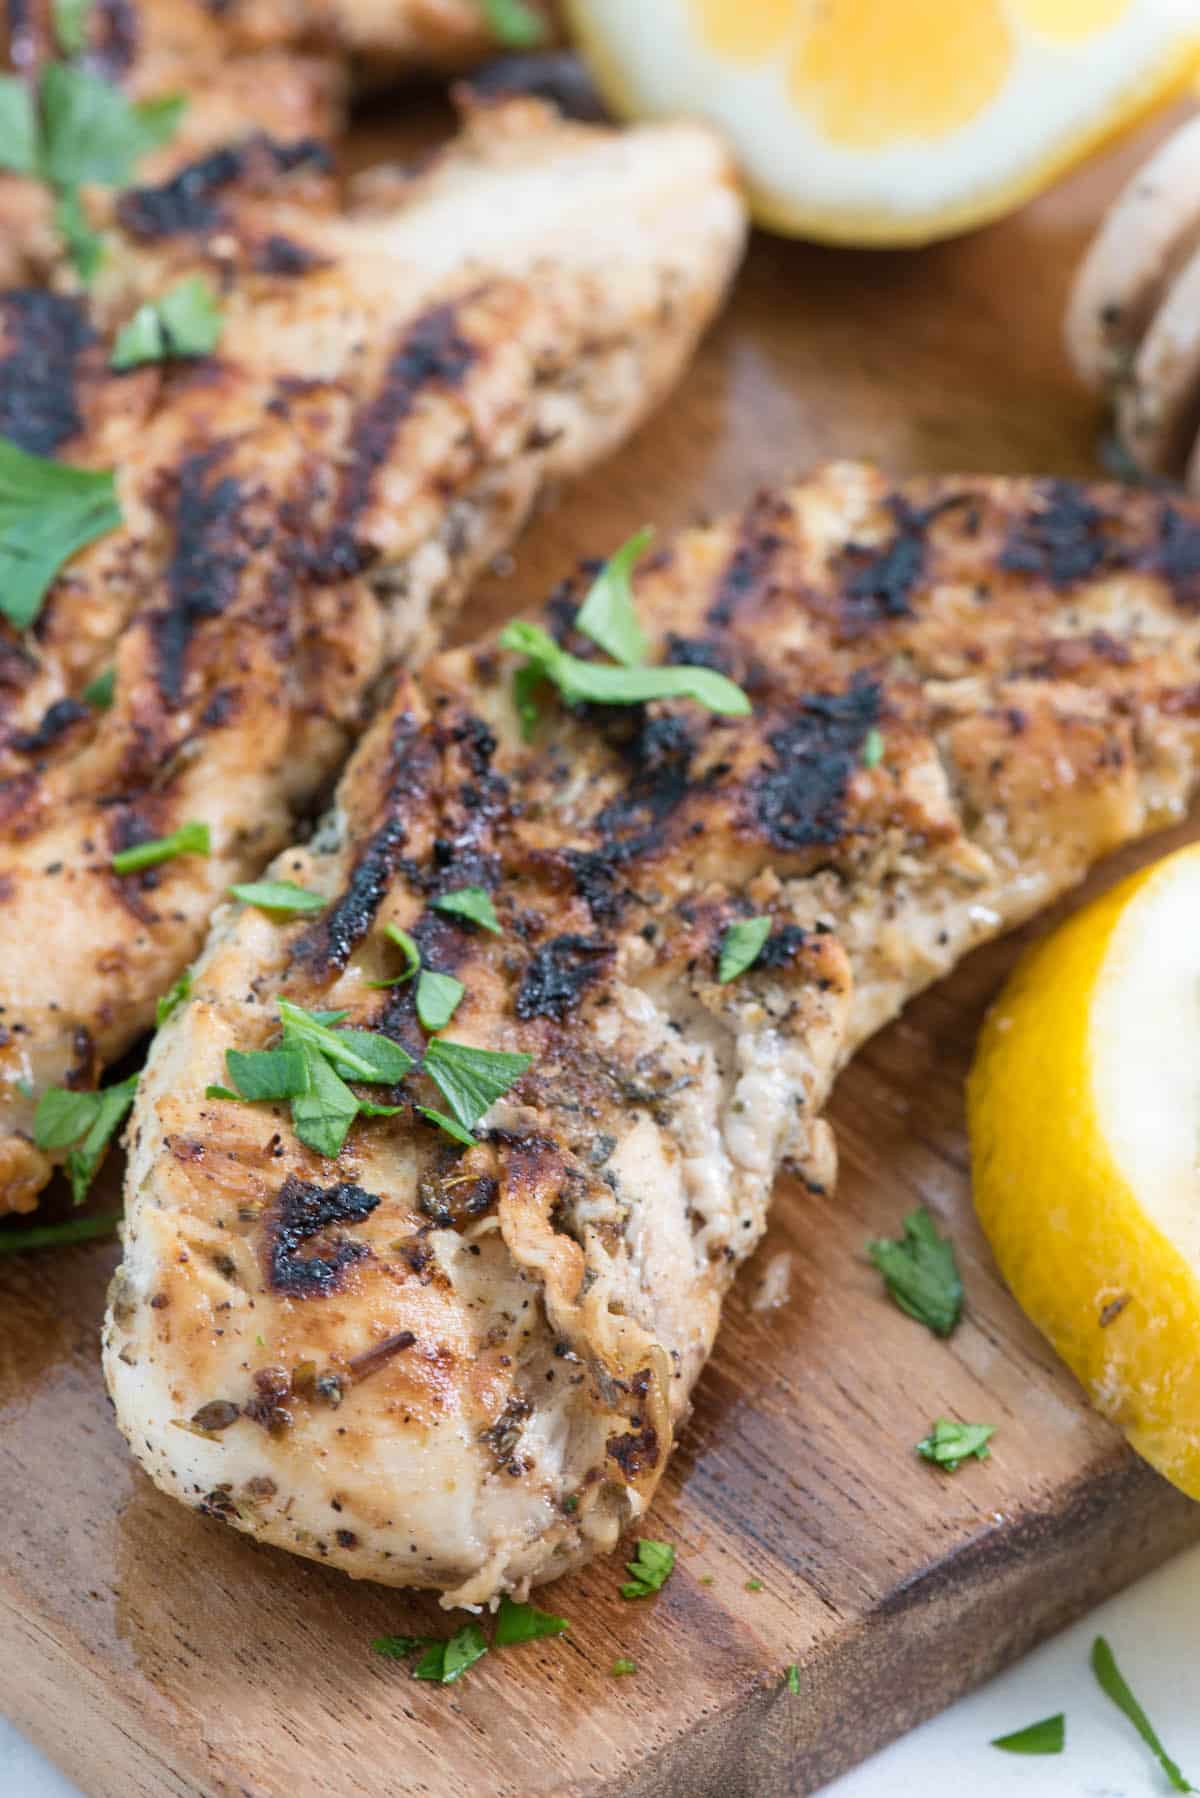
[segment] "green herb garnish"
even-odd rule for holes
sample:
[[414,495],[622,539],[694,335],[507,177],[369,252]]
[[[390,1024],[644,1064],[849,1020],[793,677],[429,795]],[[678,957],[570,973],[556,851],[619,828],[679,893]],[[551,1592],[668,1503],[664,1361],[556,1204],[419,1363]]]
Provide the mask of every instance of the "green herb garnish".
[[204,1097],[209,1100],[217,1100],[231,1102],[237,1102],[241,1096],[231,1089],[219,1083],[208,1083],[204,1091]]
[[569,1627],[567,1620],[540,1610],[528,1603],[516,1603],[506,1595],[501,1598],[494,1637],[494,1646],[501,1647],[545,1637],[562,1635]]
[[16,1230],[0,1229],[0,1255],[28,1252],[45,1248],[65,1246],[115,1234],[123,1214],[119,1210],[66,1220],[55,1224],[37,1226]]
[[178,126],[186,102],[178,97],[134,103],[117,87],[77,65],[53,62],[43,71],[40,87],[42,131],[38,157],[38,170],[59,192],[76,190],[85,183],[120,189],[130,181],[139,158],[170,140]]
[[106,710],[112,707],[115,695],[116,669],[111,667],[97,676],[82,689],[81,698],[87,704],[97,710]]
[[526,0],[478,0],[481,12],[492,34],[503,47],[510,49],[534,49],[547,42],[546,22]]
[[575,618],[575,628],[589,637],[615,661],[629,668],[644,663],[649,648],[637,618],[631,583],[632,570],[654,534],[648,526],[629,539],[607,561],[596,578]]
[[562,650],[542,627],[517,619],[506,626],[498,638],[501,647],[527,656],[529,665],[559,689],[567,703],[593,703],[607,705],[629,705],[671,698],[691,699],[719,715],[748,716],[752,708],[746,694],[730,680],[713,670],[691,666],[624,667],[586,661]]
[[413,1678],[444,1684],[454,1683],[489,1650],[480,1625],[471,1621],[447,1640],[431,1643],[413,1671]]
[[308,1059],[300,1049],[278,1048],[269,1050],[240,1051],[232,1048],[226,1050],[226,1068],[239,1097],[252,1102],[275,1102],[293,1099],[307,1092],[309,1085]]
[[92,0],[52,0],[52,11],[55,35],[60,49],[65,55],[72,56],[82,53],[87,48],[87,24]]
[[15,76],[3,74],[0,78],[0,169],[20,174],[34,174],[37,167],[37,123],[33,97],[25,82]]
[[316,1014],[281,998],[277,1001],[286,1046],[306,1046],[325,1056],[341,1076],[371,1083],[395,1084],[414,1067],[414,1060],[402,1046],[383,1034],[357,1029],[333,1029]]
[[900,1308],[939,1336],[949,1336],[960,1318],[963,1300],[963,1290],[952,1242],[939,1236],[932,1216],[925,1207],[919,1207],[905,1218],[901,1240],[879,1239],[868,1242],[867,1254],[884,1279],[888,1293]]
[[468,1148],[477,1146],[477,1140],[470,1130],[465,1129],[453,1119],[437,1109],[420,1105],[413,1107],[417,1113],[441,1129],[456,1141]]
[[1065,1717],[1062,1712],[1038,1721],[1024,1728],[992,1740],[990,1745],[1006,1752],[1024,1755],[1049,1755],[1062,1753],[1065,1741]]
[[190,969],[185,969],[165,994],[160,995],[156,1002],[156,1027],[160,1028],[190,996],[192,989],[192,973]]
[[405,957],[405,965],[400,974],[389,980],[367,983],[372,989],[381,989],[405,983],[416,975],[420,969],[421,964],[419,947],[412,936],[394,923],[389,923],[384,926],[384,935],[400,948]]
[[750,1593],[754,1593],[764,1590],[763,1582],[757,1578],[750,1578],[745,1583],[745,1590]]
[[627,1600],[641,1598],[659,1591],[675,1565],[675,1550],[669,1543],[646,1539],[638,1539],[635,1559],[625,1565],[632,1578],[620,1586],[620,1595]]
[[636,1662],[628,1658],[622,1657],[614,1660],[611,1670],[612,1676],[619,1677],[635,1674],[637,1670]]
[[1090,1662],[1095,1678],[1106,1695],[1126,1716],[1157,1760],[1172,1789],[1181,1793],[1190,1793],[1195,1789],[1188,1781],[1177,1764],[1168,1755],[1151,1723],[1120,1672],[1109,1644],[1104,1636],[1096,1636],[1092,1648]]
[[411,1655],[428,1646],[428,1638],[409,1635],[394,1635],[378,1636],[371,1641],[371,1650],[382,1657],[394,1659],[408,1659]]
[[736,920],[727,927],[722,938],[718,966],[718,982],[727,984],[746,971],[757,961],[770,933],[771,920],[768,916]]
[[112,472],[77,468],[26,453],[6,439],[0,437],[0,610],[18,630],[25,630],[36,620],[49,586],[61,568],[77,550],[118,527],[122,521]]
[[469,886],[438,896],[430,901],[431,908],[469,921],[494,934],[502,934],[502,927],[497,917],[491,897],[483,887]]
[[443,1028],[448,1024],[465,993],[465,986],[453,976],[428,969],[421,969],[416,988],[415,1003],[418,1019],[425,1030],[434,1032]]
[[987,1459],[990,1452],[987,1445],[994,1432],[994,1426],[964,1423],[940,1417],[932,1426],[929,1434],[916,1445],[916,1452],[924,1458],[950,1472],[955,1472],[967,1458]]
[[209,855],[211,847],[209,826],[205,822],[189,821],[167,836],[131,846],[114,854],[111,863],[114,872],[120,876],[128,875],[185,855]]
[[785,1669],[785,1681],[788,1691],[794,1695],[799,1695],[800,1687],[798,1665],[793,1662]]
[[880,730],[873,725],[868,730],[864,738],[861,750],[861,762],[866,769],[873,769],[881,762],[884,752],[884,739]]
[[83,283],[89,285],[100,268],[103,258],[103,240],[91,225],[85,213],[77,191],[73,190],[61,194],[56,198],[53,213],[55,228],[63,240],[73,267]]
[[445,1099],[454,1118],[465,1130],[470,1131],[492,1104],[505,1095],[532,1063],[531,1055],[481,1049],[435,1037],[428,1045],[423,1064],[424,1070],[434,1082]]
[[265,880],[234,885],[229,889],[231,896],[246,904],[262,910],[282,915],[310,913],[325,909],[326,899],[288,880]]
[[53,1086],[39,1100],[34,1120],[34,1142],[42,1150],[70,1149],[65,1165],[75,1205],[81,1204],[109,1143],[131,1108],[139,1079],[136,1074],[120,1083],[98,1091],[78,1092]]
[[207,355],[218,346],[223,319],[214,292],[201,276],[191,276],[167,291],[160,299],[144,303],[117,335],[109,365],[120,372],[148,363]]

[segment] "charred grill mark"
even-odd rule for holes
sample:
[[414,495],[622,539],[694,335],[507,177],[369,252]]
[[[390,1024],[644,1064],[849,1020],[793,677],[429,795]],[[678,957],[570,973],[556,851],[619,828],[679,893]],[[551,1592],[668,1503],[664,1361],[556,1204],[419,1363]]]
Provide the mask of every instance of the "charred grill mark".
[[334,522],[323,545],[316,553],[314,568],[319,578],[335,581],[357,576],[369,563],[372,551],[355,537],[357,523],[370,504],[376,476],[391,454],[399,427],[412,411],[419,395],[431,386],[458,387],[477,357],[475,347],[458,333],[458,305],[451,301],[418,318],[400,339],[387,364],[380,390],[355,418],[349,433],[349,454],[341,472],[334,510]]
[[718,628],[728,627],[737,613],[745,609],[767,590],[776,556],[789,539],[772,527],[782,523],[788,515],[788,508],[773,496],[761,493],[742,517],[737,545],[721,576],[713,602],[706,615],[706,622]]
[[140,36],[138,11],[132,0],[100,0],[89,12],[88,23],[91,42],[86,59],[88,66],[115,83],[130,70],[138,50]]
[[893,493],[885,502],[895,524],[892,536],[882,548],[850,542],[837,555],[834,566],[840,600],[839,635],[843,641],[851,641],[884,622],[913,616],[912,597],[926,572],[928,526],[946,510],[973,504],[970,494],[951,494],[922,509],[912,506],[901,494]]
[[79,299],[42,291],[19,289],[0,294],[0,434],[31,455],[50,456],[83,429],[77,398],[78,362],[84,350],[96,339]]
[[182,693],[189,641],[197,622],[220,614],[235,597],[247,556],[242,523],[245,495],[241,482],[230,474],[211,479],[227,450],[221,444],[186,458],[180,467],[175,513],[175,546],[166,575],[167,605],[152,615],[151,623],[158,657],[158,686],[168,703],[178,703]]
[[525,1021],[539,1015],[561,1020],[577,1002],[583,990],[605,970],[614,955],[613,947],[601,938],[570,933],[554,938],[536,951],[522,978],[515,1001],[516,1014]]
[[860,757],[865,734],[879,719],[881,696],[879,686],[859,675],[843,694],[811,694],[799,702],[793,719],[767,737],[775,762],[762,765],[749,790],[756,826],[775,847],[790,850],[836,842],[843,833],[845,792]]
[[271,234],[255,247],[250,261],[254,272],[273,276],[296,277],[306,274],[317,268],[328,266],[328,260],[307,247],[279,234]]
[[772,931],[761,950],[756,964],[759,968],[778,969],[789,965],[808,942],[808,932],[801,926],[786,924]]
[[1149,565],[1170,584],[1176,603],[1190,610],[1200,609],[1200,521],[1193,517],[1186,517],[1172,505],[1165,503],[1160,514],[1157,544]]
[[634,1419],[635,1428],[628,1432],[609,1437],[606,1446],[608,1457],[617,1462],[627,1482],[632,1482],[645,1472],[656,1466],[659,1458],[659,1440],[657,1431],[651,1426],[636,1427],[638,1420]]
[[1039,486],[1037,506],[1012,528],[998,558],[1001,568],[1042,577],[1058,590],[1124,564],[1125,558],[1118,544],[1107,534],[1110,521],[1075,483],[1059,479]]
[[732,677],[734,672],[734,661],[728,644],[710,638],[686,638],[671,632],[667,635],[665,661],[670,665],[700,667]]
[[117,207],[119,221],[129,233],[147,239],[193,234],[204,235],[219,229],[226,220],[219,199],[226,189],[247,179],[268,180],[305,168],[324,173],[332,166],[327,147],[312,138],[284,144],[261,133],[237,146],[224,147],[192,162],[158,186],[134,187],[122,195]]
[[[272,1291],[302,1300],[336,1291],[346,1267],[370,1255],[369,1247],[333,1231],[333,1225],[362,1222],[378,1207],[381,1198],[346,1180],[325,1188],[289,1175],[281,1189],[267,1225],[267,1278]],[[301,1255],[301,1246],[321,1234],[327,1253]]]
[[573,876],[577,893],[586,900],[596,919],[611,919],[621,906],[620,870],[661,843],[662,826],[695,787],[690,774],[696,746],[686,721],[675,714],[652,715],[642,706],[596,721],[611,737],[619,732],[614,746],[632,771],[628,787],[602,809],[591,824],[602,843],[594,850],[567,850],[564,857]]
[[16,732],[10,740],[11,747],[21,753],[36,754],[49,748],[76,723],[92,715],[91,709],[85,704],[68,697],[55,702],[48,707],[38,724],[32,731]]

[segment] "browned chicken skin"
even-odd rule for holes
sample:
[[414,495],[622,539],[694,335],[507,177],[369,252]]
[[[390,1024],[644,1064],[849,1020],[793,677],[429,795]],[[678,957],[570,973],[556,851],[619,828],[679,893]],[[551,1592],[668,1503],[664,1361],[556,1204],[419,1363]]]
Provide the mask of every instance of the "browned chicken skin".
[[[547,480],[573,474],[622,440],[673,382],[722,296],[744,241],[744,213],[722,149],[705,128],[681,125],[622,132],[562,123],[538,102],[510,102],[478,112],[450,151],[352,216],[330,211],[315,152],[260,140],[121,198],[90,315],[68,297],[30,290],[0,296],[0,430],[27,450],[116,468],[125,525],[75,557],[55,583],[34,632],[0,632],[0,1044],[0,1209],[28,1209],[52,1168],[30,1139],[35,1098],[52,1083],[86,1087],[152,1023],[156,1001],[200,947],[212,905],[289,840],[300,812],[332,776],[366,717],[375,681],[390,659],[432,644],[478,569],[509,543]],[[216,356],[113,375],[106,370],[108,331],[181,275],[198,271],[220,292],[225,324]],[[210,824],[214,852],[119,878],[112,854],[196,818]],[[116,662],[115,704],[99,714],[81,699],[83,686]]]
[[[723,1292],[763,1231],[774,1171],[787,1158],[818,1185],[832,1180],[834,1149],[821,1113],[835,1074],[859,1041],[974,945],[1032,914],[1116,845],[1179,816],[1196,788],[1200,734],[1200,510],[1145,495],[1052,482],[947,478],[891,486],[871,469],[840,465],[671,544],[644,563],[635,588],[652,660],[715,666],[742,684],[754,704],[750,719],[717,717],[686,701],[568,710],[550,689],[532,742],[524,742],[511,688],[516,659],[491,642],[441,657],[399,688],[346,769],[333,812],[309,845],[284,852],[273,871],[326,897],[322,915],[289,923],[231,905],[218,914],[189,999],[155,1039],[131,1123],[125,1255],[106,1328],[106,1375],[132,1449],[162,1488],[256,1536],[371,1579],[440,1588],[449,1603],[480,1603],[555,1576],[611,1544],[651,1497],[716,1331]],[[532,1067],[480,1122],[478,1145],[463,1151],[412,1109],[440,1099],[423,1072],[387,1093],[399,1114],[358,1120],[336,1161],[302,1145],[285,1106],[208,1099],[205,1087],[226,1078],[225,1053],[278,1043],[280,997],[425,1051],[410,983],[377,990],[398,968],[387,925],[411,932],[428,967],[457,975],[466,991],[445,1038],[532,1057]],[[716,977],[727,926],[749,915],[771,919],[762,956],[727,985]],[[490,890],[502,934],[449,918],[435,901],[468,883]],[[582,584],[550,606],[545,626],[579,656],[598,653],[573,627]]]

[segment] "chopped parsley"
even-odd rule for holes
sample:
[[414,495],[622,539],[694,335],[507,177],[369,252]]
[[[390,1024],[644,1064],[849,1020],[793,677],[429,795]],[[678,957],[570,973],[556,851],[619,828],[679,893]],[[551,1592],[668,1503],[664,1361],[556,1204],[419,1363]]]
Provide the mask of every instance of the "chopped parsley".
[[415,1004],[418,1018],[424,1029],[433,1033],[443,1028],[449,1023],[465,993],[465,986],[453,976],[428,969],[422,969],[417,982]]
[[65,1246],[115,1234],[122,1217],[121,1210],[70,1219],[57,1223],[14,1230],[0,1229],[0,1255],[36,1251],[44,1248]]
[[82,689],[81,698],[88,705],[97,710],[106,710],[112,707],[115,695],[116,673],[115,668],[111,667],[97,676]]
[[66,55],[78,55],[87,48],[87,24],[92,0],[52,0],[52,11],[55,35],[60,49]]
[[633,1675],[637,1672],[637,1665],[635,1661],[629,1658],[622,1657],[614,1660],[612,1664],[611,1672],[614,1677]]
[[491,897],[484,888],[477,886],[468,886],[432,899],[429,903],[433,909],[467,920],[494,934],[502,934],[502,927],[497,917]]
[[171,288],[160,299],[144,303],[117,335],[109,363],[118,372],[154,362],[207,355],[218,346],[223,318],[212,287],[200,276],[191,276]]
[[52,580],[76,551],[121,525],[122,519],[112,472],[78,468],[26,453],[4,437],[0,439],[0,612],[20,631],[34,624]]
[[211,847],[210,831],[207,823],[193,820],[185,823],[178,829],[167,836],[131,846],[114,854],[111,863],[113,871],[120,876],[129,875],[185,855],[209,855]]
[[506,1595],[501,1598],[494,1637],[494,1646],[501,1647],[550,1636],[562,1635],[570,1626],[565,1618],[543,1612],[529,1603],[517,1603]]
[[745,1583],[745,1590],[750,1593],[754,1593],[764,1590],[764,1583],[759,1578],[750,1578]]
[[413,1671],[413,1678],[444,1684],[454,1683],[473,1665],[488,1652],[488,1645],[479,1624],[470,1621],[447,1640],[431,1642]]
[[1028,1726],[992,1740],[990,1745],[1006,1752],[1024,1755],[1051,1755],[1063,1752],[1065,1741],[1065,1714],[1059,1713],[1040,1720]]
[[244,904],[282,915],[310,913],[325,909],[326,899],[288,880],[264,880],[234,885],[229,890],[231,895]]
[[868,1257],[883,1276],[887,1292],[901,1309],[938,1335],[948,1337],[961,1317],[963,1290],[952,1242],[940,1236],[930,1212],[922,1205],[904,1219],[902,1239],[874,1239],[867,1244]]
[[420,1105],[414,1107],[418,1114],[441,1129],[456,1141],[466,1147],[476,1147],[477,1140],[470,1130],[465,1129],[453,1119],[437,1109]]
[[988,1442],[994,1433],[994,1426],[962,1423],[944,1417],[936,1420],[927,1436],[917,1443],[916,1452],[925,1459],[952,1473],[971,1457],[981,1460],[989,1458]]
[[867,730],[861,749],[861,762],[866,769],[874,769],[882,760],[885,748],[883,735],[877,727],[873,726]]
[[765,916],[734,920],[725,930],[721,943],[718,968],[718,982],[728,984],[751,967],[759,957],[770,933],[771,919]]
[[423,1064],[424,1072],[432,1079],[446,1101],[452,1116],[464,1130],[469,1132],[495,1101],[505,1095],[532,1063],[531,1055],[481,1049],[435,1037],[428,1045]]
[[620,1586],[621,1597],[632,1600],[648,1596],[660,1590],[673,1569],[675,1562],[675,1550],[669,1543],[647,1539],[638,1539],[635,1559],[625,1565],[632,1578]]
[[793,1695],[799,1695],[800,1687],[798,1664],[793,1662],[785,1669],[785,1683],[788,1691]]
[[69,1149],[65,1164],[75,1205],[81,1205],[107,1147],[132,1106],[138,1079],[136,1073],[123,1082],[98,1091],[80,1092],[52,1086],[41,1097],[34,1116],[34,1141],[38,1148],[51,1151]]
[[[525,655],[527,668],[535,669],[543,678],[557,687],[568,704],[630,705],[671,698],[690,699],[716,713],[727,716],[748,716],[752,708],[746,694],[726,677],[711,669],[685,665],[627,667],[586,661],[561,649],[543,628],[526,621],[514,620],[499,634],[500,647]],[[517,702],[524,723],[532,702],[531,681],[524,681]]]
[[393,1634],[376,1637],[372,1640],[371,1647],[373,1652],[385,1658],[398,1659],[407,1659],[419,1650],[423,1650],[428,1644],[429,1639],[412,1635]]
[[1094,1639],[1090,1660],[1091,1668],[1103,1692],[1129,1720],[1157,1760],[1171,1788],[1177,1792],[1190,1794],[1194,1789],[1172,1758],[1168,1755],[1151,1723],[1120,1672],[1109,1644],[1102,1635]]
[[34,174],[37,168],[37,122],[33,97],[25,82],[16,76],[4,75],[0,77],[0,169],[19,174]]
[[631,580],[633,567],[650,542],[653,534],[648,527],[629,539],[605,563],[584,600],[575,618],[575,628],[589,637],[615,661],[628,668],[645,663],[648,646],[637,618]]
[[504,48],[518,50],[534,49],[546,43],[547,29],[544,18],[525,0],[478,0],[480,10],[491,32]]
[[185,969],[165,994],[160,995],[156,1002],[156,1027],[160,1028],[191,995],[192,987],[192,973],[190,969]]
[[308,1071],[305,1057],[301,1049],[281,1049],[254,1051],[226,1050],[227,1070],[238,1094],[249,1102],[273,1102],[290,1099],[308,1091]]
[[405,964],[400,974],[389,980],[366,983],[373,988],[380,989],[402,984],[413,978],[420,969],[421,963],[419,947],[411,935],[394,923],[389,923],[384,926],[384,935],[393,943],[400,948],[405,957]]

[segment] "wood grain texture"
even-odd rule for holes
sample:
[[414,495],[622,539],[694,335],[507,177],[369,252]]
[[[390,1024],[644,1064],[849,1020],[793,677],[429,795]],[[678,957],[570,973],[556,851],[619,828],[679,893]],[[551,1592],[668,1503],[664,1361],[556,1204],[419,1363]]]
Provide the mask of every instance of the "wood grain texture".
[[[1200,1533],[1200,1513],[1138,1462],[1095,1414],[1004,1292],[970,1212],[962,1117],[963,1080],[980,1017],[1019,946],[1011,940],[979,953],[862,1051],[835,1095],[843,1177],[833,1198],[780,1186],[770,1236],[732,1294],[721,1338],[648,1527],[678,1546],[678,1571],[655,1601],[621,1602],[616,1558],[547,1590],[542,1601],[572,1619],[570,1638],[491,1655],[453,1689],[419,1684],[368,1652],[374,1633],[447,1629],[436,1607],[267,1550],[163,1499],[130,1463],[106,1410],[97,1363],[97,1334],[113,1246],[0,1261],[0,1504],[6,1527],[0,1594],[0,1705],[95,1798],[201,1794],[258,1798],[455,1798],[466,1792],[503,1798],[776,1798],[808,1792]],[[1115,182],[1147,144],[1145,137],[1004,225],[926,253],[863,256],[758,240],[732,306],[675,402],[626,452],[553,506],[524,540],[511,571],[488,580],[470,608],[469,630],[539,598],[579,555],[603,553],[648,519],[667,531],[832,455],[870,456],[891,469],[1095,473],[1096,418],[1063,364],[1058,331],[1068,275]],[[887,1303],[862,1249],[920,1200],[933,1207],[958,1242],[969,1302],[963,1326],[943,1345]],[[947,1479],[914,1457],[912,1444],[943,1411],[998,1425],[993,1458]],[[765,1267],[781,1251],[791,1255],[787,1304],[756,1309]],[[636,1659],[636,1677],[612,1678],[614,1656]],[[783,1668],[800,1663],[800,1697],[785,1690]]]

